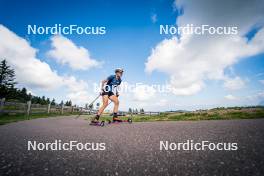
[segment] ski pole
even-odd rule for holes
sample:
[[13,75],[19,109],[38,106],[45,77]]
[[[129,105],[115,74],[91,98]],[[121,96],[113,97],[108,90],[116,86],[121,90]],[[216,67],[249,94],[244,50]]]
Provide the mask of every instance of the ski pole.
[[101,96],[101,92],[88,106],[89,107]]
[[[92,106],[95,101],[101,96],[101,92],[88,106],[88,107]],[[82,113],[81,111],[77,116],[76,118],[78,118]]]

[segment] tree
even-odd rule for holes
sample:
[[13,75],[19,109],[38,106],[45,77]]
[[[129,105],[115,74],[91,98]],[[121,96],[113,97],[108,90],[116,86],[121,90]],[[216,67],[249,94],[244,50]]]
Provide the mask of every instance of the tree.
[[17,99],[21,99],[19,100],[26,102],[24,101],[29,101],[31,97],[30,94],[27,93],[27,89],[26,88],[22,88],[19,92],[20,95],[18,95]]
[[63,99],[60,104],[60,106],[64,105]]
[[13,69],[8,66],[6,60],[2,60],[0,63],[0,85],[2,86],[6,86],[8,88],[12,88],[16,84],[15,79],[15,73]]
[[132,108],[128,108],[130,109],[128,110],[129,114],[132,114]]
[[53,98],[51,102],[51,105],[56,105],[55,99]]
[[66,100],[65,106],[72,106],[72,104],[71,100],[67,101]]
[[50,98],[47,98],[46,100],[46,104],[50,104]]
[[144,108],[140,109],[140,114],[144,114],[144,109],[142,109]]
[[[50,103],[50,99],[45,97],[45,96],[40,97],[38,96],[33,96],[29,93],[28,92],[26,88],[24,87],[21,89],[15,88],[15,86],[17,83],[15,81],[15,71],[9,66],[8,65],[6,60],[2,60],[0,63],[0,98],[6,98],[7,100],[11,100],[25,102],[31,100],[32,104],[38,104],[45,105]],[[52,105],[56,105],[55,99],[53,99],[51,103]],[[67,103],[71,105],[73,103],[70,101]]]
[[44,96],[42,96],[40,104],[45,105],[46,103],[46,97]]
[[9,90],[14,90],[14,87],[16,83],[15,80],[15,73],[13,69],[9,66],[7,64],[6,60],[2,60],[0,63],[0,98],[9,98]]

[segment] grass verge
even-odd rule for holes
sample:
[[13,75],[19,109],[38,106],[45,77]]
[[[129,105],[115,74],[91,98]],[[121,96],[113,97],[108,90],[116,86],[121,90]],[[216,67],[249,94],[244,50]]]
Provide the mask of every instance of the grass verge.
[[240,119],[249,119],[264,118],[264,108],[248,108],[234,109],[229,108],[225,109],[215,109],[203,111],[188,112],[180,113],[162,113],[158,115],[152,115],[154,116],[146,115],[139,115],[133,116],[133,121],[137,122],[156,121],[179,121],[179,120],[183,121],[190,120],[194,121],[201,120],[219,120]]
[[[197,111],[191,112],[187,112],[167,113],[165,112],[158,115],[134,115],[132,116],[133,122],[141,122],[162,121],[186,121],[191,120],[189,121],[208,120],[218,120],[241,119],[249,119],[264,118],[264,107],[250,108],[246,107],[242,107],[236,108],[238,107],[234,108],[219,108],[208,110]],[[76,115],[79,113],[72,114],[70,113],[66,113],[62,115],[57,113],[51,114],[46,114],[42,113],[44,114],[31,114],[30,116],[22,115],[24,114],[18,115],[0,115],[0,125],[18,121],[34,119],[39,118],[43,118],[59,116]],[[102,120],[106,121],[108,120],[112,120],[112,117],[108,115],[104,115],[99,119]],[[81,116],[86,120],[90,120],[93,115],[85,115]],[[129,117],[121,117],[121,119],[126,119]]]
[[32,114],[28,116],[23,114],[10,115],[6,114],[0,115],[0,125],[2,125],[13,122],[21,121],[25,120],[29,120],[39,118],[46,118],[50,117],[65,116],[74,115],[76,114],[67,113],[63,114],[55,113],[45,114],[47,113],[40,113],[36,114]]

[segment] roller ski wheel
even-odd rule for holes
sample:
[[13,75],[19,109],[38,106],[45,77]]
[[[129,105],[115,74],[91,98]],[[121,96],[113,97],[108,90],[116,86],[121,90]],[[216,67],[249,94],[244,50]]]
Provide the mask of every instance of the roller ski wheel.
[[122,120],[117,118],[113,118],[113,121],[111,122],[116,123],[120,123],[124,121]]

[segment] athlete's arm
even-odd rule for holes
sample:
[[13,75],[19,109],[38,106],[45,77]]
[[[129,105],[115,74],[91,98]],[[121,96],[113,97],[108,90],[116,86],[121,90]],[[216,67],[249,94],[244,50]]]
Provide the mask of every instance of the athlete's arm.
[[119,93],[116,87],[116,97],[119,97]]
[[105,85],[108,81],[107,78],[106,80],[102,80],[101,85],[101,90],[104,90]]
[[117,88],[120,88],[121,81],[116,88],[116,95],[118,98],[119,94],[119,90],[118,92],[119,89]]

